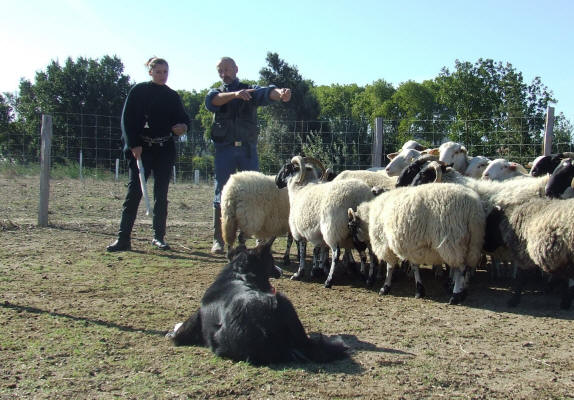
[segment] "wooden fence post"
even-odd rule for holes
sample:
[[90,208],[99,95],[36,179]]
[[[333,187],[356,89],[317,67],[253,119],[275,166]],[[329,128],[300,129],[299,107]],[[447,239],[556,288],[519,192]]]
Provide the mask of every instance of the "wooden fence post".
[[554,107],[547,106],[547,110],[545,128],[544,138],[543,153],[546,156],[551,154],[552,145],[553,139],[554,113]]
[[38,219],[38,226],[43,227],[48,226],[48,214],[50,177],[51,155],[52,126],[52,116],[48,115],[42,115],[41,140],[41,146],[40,163],[41,167],[40,176],[40,193]]
[[375,134],[373,142],[372,151],[372,160],[371,167],[381,167],[383,159],[383,121],[382,117],[377,117],[375,120]]

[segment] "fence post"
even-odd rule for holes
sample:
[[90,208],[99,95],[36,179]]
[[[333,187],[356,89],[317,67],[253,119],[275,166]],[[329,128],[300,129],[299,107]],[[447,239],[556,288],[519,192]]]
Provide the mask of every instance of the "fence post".
[[43,227],[48,226],[48,215],[49,193],[50,177],[51,155],[52,125],[52,115],[42,115],[41,140],[41,158],[40,162],[41,166],[40,177],[40,194],[38,218],[38,226]]
[[174,164],[173,169],[173,183],[176,184],[176,167]]
[[547,106],[547,110],[545,128],[544,140],[543,153],[546,156],[551,154],[552,143],[553,139],[554,114],[554,107]]
[[119,160],[117,157],[115,160],[115,180],[118,181],[119,177]]
[[195,171],[194,169],[194,183],[197,185],[199,185],[200,171],[196,169]]
[[83,181],[83,154],[82,150],[80,150],[79,157],[79,172],[80,180]]
[[382,117],[377,117],[375,120],[375,136],[373,141],[372,152],[372,160],[371,167],[382,167],[383,149],[383,121]]

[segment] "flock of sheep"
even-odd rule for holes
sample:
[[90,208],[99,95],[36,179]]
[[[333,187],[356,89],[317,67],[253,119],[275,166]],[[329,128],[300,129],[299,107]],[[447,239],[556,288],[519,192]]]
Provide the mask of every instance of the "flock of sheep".
[[[386,168],[341,171],[336,177],[315,158],[296,156],[283,166],[276,176],[267,176],[258,172],[240,172],[232,175],[222,192],[222,225],[223,237],[228,249],[250,236],[262,240],[289,233],[288,245],[283,261],[289,263],[290,244],[296,240],[300,266],[291,279],[303,279],[308,272],[313,276],[326,276],[325,287],[331,287],[342,249],[344,263],[349,264],[353,249],[360,254],[361,270],[369,286],[381,275],[380,263],[386,263],[386,276],[380,294],[390,293],[393,271],[405,261],[409,262],[416,281],[416,297],[423,297],[425,293],[418,265],[432,265],[441,270],[446,265],[452,284],[450,303],[457,304],[465,299],[471,274],[483,264],[487,254],[495,265],[511,264],[515,277],[513,295],[508,305],[518,305],[526,269],[539,268],[548,282],[564,282],[561,308],[569,308],[574,296],[574,233],[571,222],[574,218],[573,153],[563,153],[540,157],[533,161],[529,172],[519,164],[502,159],[490,160],[483,156],[469,157],[464,145],[448,141],[436,149],[426,149],[414,141],[408,141],[399,152],[387,155],[390,161]],[[306,242],[313,244],[313,260],[310,269],[306,264]],[[329,250],[331,254],[330,266],[328,262]]]

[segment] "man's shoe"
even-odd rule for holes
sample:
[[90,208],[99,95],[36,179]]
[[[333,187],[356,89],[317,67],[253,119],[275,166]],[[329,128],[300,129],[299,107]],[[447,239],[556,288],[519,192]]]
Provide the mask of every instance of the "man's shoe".
[[159,240],[161,239],[154,238],[152,241],[152,245],[156,246],[158,249],[163,250],[169,250],[170,248],[170,246],[163,240]]
[[108,246],[107,246],[106,250],[109,252],[126,251],[131,250],[131,243],[129,240],[125,240],[117,239],[117,240]]
[[224,252],[223,244],[216,240],[214,240],[213,245],[211,249],[211,253],[214,254],[223,254]]

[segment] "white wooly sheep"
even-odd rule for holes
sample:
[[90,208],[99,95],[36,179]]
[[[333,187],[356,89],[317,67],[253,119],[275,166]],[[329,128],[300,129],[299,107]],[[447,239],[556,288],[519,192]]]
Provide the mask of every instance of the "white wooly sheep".
[[470,177],[477,179],[481,178],[484,171],[488,166],[491,161],[489,158],[482,156],[475,156],[468,161],[468,165],[464,172],[464,175]]
[[[291,159],[292,168],[277,176],[276,181],[279,188],[287,186],[290,204],[289,227],[295,240],[306,240],[316,246],[321,245],[326,245],[332,250],[332,261],[328,276],[324,285],[328,288],[332,286],[332,280],[339,257],[341,247],[348,249],[353,247],[347,221],[347,209],[351,207],[357,207],[361,202],[370,200],[374,197],[370,187],[362,181],[355,179],[351,179],[321,183],[304,181],[305,173],[301,171],[300,166],[307,162],[316,162],[317,160],[296,156]],[[300,263],[298,271],[293,275],[292,279],[299,279],[303,276],[305,268],[305,258],[300,256]],[[304,248],[303,242],[301,246],[301,253]]]
[[371,187],[380,187],[386,190],[393,189],[396,185],[397,177],[391,177],[383,170],[374,171],[366,170],[344,170],[337,175],[334,179],[334,181],[339,181],[349,179],[358,179],[364,182]]
[[[548,175],[540,177],[521,176],[501,181],[479,180],[473,179],[465,176],[439,162],[431,162],[427,167],[423,168],[413,181],[414,185],[432,182],[436,182],[455,183],[463,185],[477,192],[482,200],[488,219],[490,227],[491,219],[490,214],[498,207],[503,207],[507,205],[521,204],[536,198],[543,198],[545,195],[545,188],[549,179]],[[498,248],[490,247],[487,251],[495,260],[513,261],[514,257],[513,252],[504,246]],[[529,268],[524,266],[514,264],[519,268]]]
[[402,170],[408,166],[412,162],[416,160],[425,154],[434,155],[439,155],[439,149],[428,149],[420,151],[412,148],[406,148],[397,153],[391,153],[386,156],[389,158],[390,162],[386,167],[385,170],[388,176],[399,176]]
[[466,147],[459,143],[450,141],[444,143],[439,146],[439,154],[440,152],[439,161],[443,162],[448,165],[452,165],[453,168],[462,174],[464,174],[469,164],[469,159]]
[[[564,200],[555,200],[544,198],[533,198],[525,202],[517,202],[507,201],[501,204],[498,215],[494,217],[496,221],[489,228],[490,245],[504,245],[511,249],[512,253],[523,269],[538,267],[548,273],[570,278],[569,286],[564,292],[560,306],[565,309],[570,308],[574,292],[574,228],[572,224],[574,217],[574,199]],[[509,304],[517,305],[519,301],[522,287],[522,279],[517,279],[514,295]]]
[[484,170],[490,161],[488,158],[481,156],[472,157],[468,156],[466,147],[459,143],[449,141],[451,142],[446,142],[440,145],[439,150],[440,155],[439,157],[439,161],[443,162],[447,165],[452,165],[453,168],[462,174],[479,179],[482,175],[477,171]]
[[[222,214],[221,220],[222,228],[222,234],[224,241],[228,247],[228,251],[232,249],[236,239],[238,231],[240,231],[238,239],[240,243],[245,243],[245,237],[254,237],[261,241],[289,233],[289,198],[287,189],[280,189],[275,185],[275,176],[268,176],[256,171],[242,171],[231,175],[228,181],[222,190],[221,206]],[[321,175],[312,168],[306,175],[306,180],[318,180]],[[293,239],[289,238],[283,261],[288,265],[290,246]]]
[[426,150],[426,147],[414,140],[407,140],[409,141],[405,142],[401,148],[401,150],[410,149],[414,149],[420,151]]
[[482,179],[491,180],[496,180],[500,181],[516,177],[518,176],[529,177],[531,176],[525,168],[521,165],[515,162],[511,162],[505,159],[500,158],[491,161],[484,171],[482,175]]
[[449,304],[458,304],[465,297],[464,272],[467,266],[476,267],[480,261],[484,237],[486,219],[484,210],[479,197],[475,192],[463,186],[454,184],[445,184],[398,188],[381,194],[369,202],[359,205],[356,212],[349,208],[349,223],[353,230],[355,241],[368,243],[378,258],[392,264],[398,264],[402,259],[417,264],[448,264],[454,271],[455,286]]

